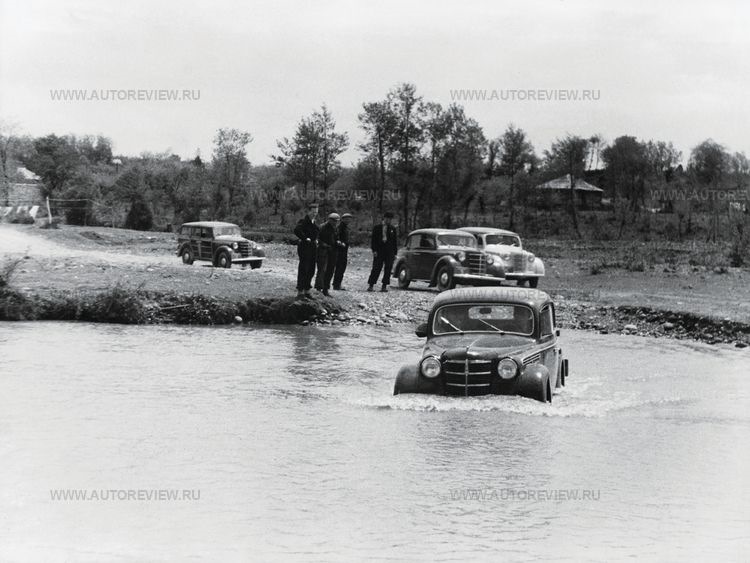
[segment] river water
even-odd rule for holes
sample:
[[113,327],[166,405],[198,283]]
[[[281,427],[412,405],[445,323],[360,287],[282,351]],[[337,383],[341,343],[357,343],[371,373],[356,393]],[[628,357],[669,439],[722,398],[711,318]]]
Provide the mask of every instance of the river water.
[[568,560],[743,560],[750,551],[749,352],[675,341],[563,331],[563,346],[571,367],[567,386],[550,405],[513,397],[453,398],[390,395],[398,366],[417,357],[422,344],[410,328],[321,328],[128,326],[51,323],[0,323],[0,561],[283,560]]

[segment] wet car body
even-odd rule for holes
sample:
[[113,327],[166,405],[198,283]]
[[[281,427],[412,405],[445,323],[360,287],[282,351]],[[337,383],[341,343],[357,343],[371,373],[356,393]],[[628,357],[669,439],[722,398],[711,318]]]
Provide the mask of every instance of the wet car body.
[[532,253],[523,249],[521,238],[517,233],[508,230],[485,227],[462,227],[457,229],[471,234],[476,238],[478,248],[483,250],[492,255],[502,266],[505,278],[509,280],[515,280],[519,286],[527,283],[531,288],[538,287],[539,279],[545,275],[545,270],[543,261]]
[[416,335],[427,338],[420,361],[404,366],[398,371],[393,394],[420,393],[452,396],[518,395],[550,403],[555,390],[565,385],[569,364],[563,357],[558,339],[559,331],[555,325],[554,303],[546,293],[532,289],[504,288],[463,288],[442,293],[436,298],[426,323],[417,328]]
[[195,260],[209,261],[216,267],[229,268],[234,264],[250,265],[254,269],[260,267],[265,256],[263,248],[256,243],[242,236],[239,226],[231,223],[215,221],[202,221],[200,222],[191,222],[183,224],[178,231],[178,243],[177,254],[185,264],[192,264]]

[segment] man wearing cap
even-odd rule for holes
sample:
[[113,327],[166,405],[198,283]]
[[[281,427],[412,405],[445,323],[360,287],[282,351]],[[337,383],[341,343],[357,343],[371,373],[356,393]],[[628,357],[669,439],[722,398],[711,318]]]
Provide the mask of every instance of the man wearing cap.
[[315,273],[316,257],[316,246],[319,233],[319,228],[315,223],[318,213],[318,203],[309,203],[305,217],[299,220],[294,230],[294,234],[298,237],[298,252],[299,260],[297,282],[297,297],[310,296],[311,285],[312,279]]
[[372,292],[382,269],[384,269],[381,292],[387,292],[390,281],[391,270],[397,251],[397,235],[395,227],[392,226],[393,212],[384,212],[382,223],[374,226],[371,239],[371,248],[373,252],[373,263],[368,282],[368,291]]
[[322,291],[323,295],[328,296],[336,261],[337,240],[337,228],[341,217],[336,213],[330,213],[325,224],[321,227],[318,238],[317,259],[317,273],[315,279],[315,287],[318,291]]
[[345,291],[341,284],[342,284],[344,273],[346,269],[348,261],[349,233],[349,221],[353,216],[349,213],[344,213],[341,217],[341,221],[338,227],[338,245],[336,255],[336,261],[333,279],[333,289],[338,290]]

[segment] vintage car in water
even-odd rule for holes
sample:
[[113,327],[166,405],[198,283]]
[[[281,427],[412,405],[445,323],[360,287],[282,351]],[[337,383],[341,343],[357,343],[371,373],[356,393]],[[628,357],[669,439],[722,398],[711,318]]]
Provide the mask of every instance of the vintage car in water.
[[399,287],[403,289],[407,289],[412,281],[425,281],[431,287],[436,287],[440,291],[452,289],[458,285],[499,285],[504,279],[504,270],[500,260],[493,255],[477,247],[477,241],[472,234],[457,230],[430,228],[415,230],[408,235],[405,246],[394,262],[393,275],[397,278]]
[[568,374],[568,361],[564,358],[558,341],[559,331],[556,327],[555,307],[550,297],[543,291],[513,287],[486,288],[463,288],[445,292],[436,297],[426,323],[417,327],[416,335],[427,339],[419,362],[403,366],[397,374],[393,394],[420,393],[454,396],[502,395],[517,395],[551,403],[554,390],[565,385]]
[[485,250],[499,260],[503,267],[505,278],[509,280],[516,280],[519,286],[526,284],[535,289],[538,285],[539,279],[545,275],[545,269],[542,260],[522,248],[521,236],[513,232],[501,229],[482,227],[462,227],[458,229],[470,233],[476,238],[478,248]]
[[177,256],[181,257],[184,264],[191,264],[196,260],[209,261],[216,267],[229,268],[234,264],[249,264],[253,269],[261,267],[265,255],[263,248],[254,242],[243,237],[239,226],[231,223],[215,221],[203,221],[199,222],[191,222],[183,224],[178,231],[178,243]]

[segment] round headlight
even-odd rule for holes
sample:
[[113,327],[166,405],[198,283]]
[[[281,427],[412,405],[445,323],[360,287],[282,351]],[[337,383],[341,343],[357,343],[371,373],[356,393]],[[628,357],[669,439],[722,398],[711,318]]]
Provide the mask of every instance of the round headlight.
[[509,358],[504,358],[498,363],[497,370],[499,376],[503,379],[511,379],[517,375],[518,371],[518,365],[513,359]]
[[438,358],[430,356],[422,360],[420,368],[422,375],[428,378],[432,378],[436,377],[440,374],[441,368],[441,364]]
[[533,262],[535,260],[535,256],[533,254],[529,254],[528,256],[528,260],[529,262]]
[[500,256],[503,260],[507,260],[506,261],[510,259],[510,253],[505,253],[500,255]]
[[464,261],[466,257],[464,252],[463,251],[456,253],[456,257],[459,262],[463,262]]
[[492,255],[488,255],[487,260],[487,264],[490,265],[494,264],[494,258]]
[[232,248],[233,250],[237,250],[238,248],[238,244],[237,242],[233,242],[232,244]]

